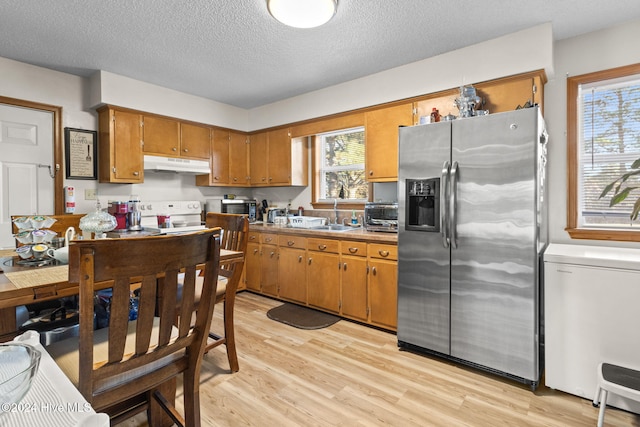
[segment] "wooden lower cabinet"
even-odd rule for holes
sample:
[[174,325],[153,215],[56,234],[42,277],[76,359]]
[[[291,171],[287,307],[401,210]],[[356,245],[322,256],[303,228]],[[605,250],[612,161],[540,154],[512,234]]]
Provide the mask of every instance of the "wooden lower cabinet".
[[367,284],[367,246],[365,242],[347,241],[341,241],[341,257],[340,261],[341,269],[340,276],[341,286],[341,314],[346,317],[365,322],[368,321]]
[[272,296],[277,296],[278,270],[278,260],[277,235],[250,232],[246,255],[245,265],[246,285],[247,289],[260,292]]
[[273,234],[263,234],[261,241],[261,291],[266,294],[272,296],[277,296],[278,286],[278,258],[277,235]]
[[284,300],[337,314],[343,317],[390,330],[397,330],[397,246],[392,244],[382,244],[357,241],[307,237],[288,234],[250,232],[245,264],[246,289]]
[[297,236],[281,235],[279,238],[279,249],[278,270],[283,273],[279,275],[278,288],[278,297],[299,303],[306,304],[307,300],[307,271],[306,238]]
[[261,291],[261,259],[260,246],[259,242],[250,242],[247,243],[247,247],[245,259],[245,277],[247,290]]
[[339,313],[340,307],[340,268],[339,241],[335,240],[310,238],[308,239],[307,282],[307,302],[309,306],[318,308],[335,313]]
[[368,257],[369,275],[368,279],[369,287],[369,320],[371,324],[378,326],[395,330],[397,327],[397,246],[393,245],[378,244],[368,243]]

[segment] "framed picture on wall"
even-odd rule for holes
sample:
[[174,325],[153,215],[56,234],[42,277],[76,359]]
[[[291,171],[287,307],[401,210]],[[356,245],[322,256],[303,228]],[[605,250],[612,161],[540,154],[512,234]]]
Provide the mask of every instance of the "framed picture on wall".
[[66,174],[66,179],[78,179],[97,180],[97,131],[93,131],[70,128],[65,128],[65,152]]

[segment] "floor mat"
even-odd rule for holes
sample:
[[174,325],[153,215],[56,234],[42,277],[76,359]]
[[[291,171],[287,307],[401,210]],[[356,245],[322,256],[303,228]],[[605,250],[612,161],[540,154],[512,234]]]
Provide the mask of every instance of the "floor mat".
[[294,304],[285,303],[282,305],[271,309],[267,312],[267,316],[271,319],[301,329],[319,329],[330,326],[340,320],[340,317]]

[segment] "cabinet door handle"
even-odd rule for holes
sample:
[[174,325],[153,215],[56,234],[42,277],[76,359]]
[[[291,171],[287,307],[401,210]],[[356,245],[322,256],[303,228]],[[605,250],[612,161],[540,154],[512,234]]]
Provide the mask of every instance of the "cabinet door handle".
[[251,240],[255,240],[256,238],[256,237],[254,234],[252,237],[251,235],[249,239]]
[[346,271],[347,271],[347,265],[346,261],[343,265],[343,270]]
[[303,258],[301,255],[298,257],[298,262],[301,263]]
[[217,175],[216,177],[215,175],[214,180],[219,180],[220,179]]
[[134,171],[136,172],[133,172],[134,177],[135,176],[139,176],[139,172],[138,171]]
[[375,276],[377,272],[376,267],[372,267],[372,274]]
[[275,252],[273,251],[271,251],[270,256],[272,259],[275,254]]
[[234,182],[237,182],[238,180],[237,176],[236,178],[235,176],[233,179]]
[[326,249],[327,247],[327,246],[323,244],[319,244],[318,247],[318,249],[322,251]]
[[186,153],[189,151],[186,147],[183,151]]
[[254,255],[258,253],[258,249],[254,249],[254,253],[253,251]]
[[296,243],[293,241],[287,241],[287,245],[290,246],[292,246]]
[[272,238],[271,237],[267,237],[266,239],[265,237],[265,242],[271,242],[272,240]]
[[349,247],[348,249],[350,253],[354,254],[357,253],[358,249],[359,248]]
[[389,255],[389,251],[383,250],[378,250],[379,254],[383,257],[387,257]]
[[373,172],[374,173],[371,169],[369,172],[370,177],[371,176],[373,176]]
[[309,258],[308,261],[308,265],[311,265],[312,261],[312,258]]
[[176,152],[174,151],[177,151],[177,149],[178,148],[174,147],[173,146],[172,151]]

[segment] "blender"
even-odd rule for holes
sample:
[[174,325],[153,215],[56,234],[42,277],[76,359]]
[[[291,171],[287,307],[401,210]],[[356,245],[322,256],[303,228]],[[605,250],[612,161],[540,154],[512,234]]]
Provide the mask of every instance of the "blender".
[[141,222],[141,218],[140,201],[138,196],[132,195],[128,203],[128,211],[127,215],[128,223],[128,231],[138,231],[142,230]]

